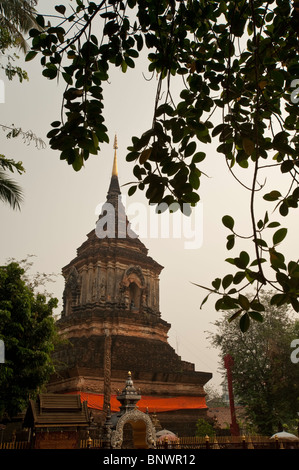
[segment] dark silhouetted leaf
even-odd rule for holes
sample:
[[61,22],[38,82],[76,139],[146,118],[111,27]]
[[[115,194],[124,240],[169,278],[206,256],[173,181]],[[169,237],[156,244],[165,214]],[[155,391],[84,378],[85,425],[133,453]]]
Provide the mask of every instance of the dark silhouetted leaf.
[[231,230],[233,229],[234,225],[234,220],[231,216],[227,215],[223,217],[222,220],[223,225]]
[[250,324],[250,318],[247,312],[241,317],[240,322],[240,328],[243,333],[244,333],[249,330]]
[[282,228],[280,229],[274,233],[273,238],[273,244],[276,245],[283,241],[287,234],[287,230],[286,228]]

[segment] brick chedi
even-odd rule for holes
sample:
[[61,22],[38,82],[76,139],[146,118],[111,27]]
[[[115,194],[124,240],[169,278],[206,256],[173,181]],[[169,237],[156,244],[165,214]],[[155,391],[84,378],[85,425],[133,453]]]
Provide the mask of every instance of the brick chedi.
[[140,410],[156,414],[162,426],[180,434],[189,435],[194,432],[197,419],[206,415],[204,384],[212,377],[211,373],[195,371],[192,363],[182,361],[168,342],[169,323],[162,319],[159,309],[159,276],[163,268],[149,256],[147,248],[132,231],[122,203],[117,170],[116,140],[112,175],[106,201],[95,227],[87,236],[87,240],[77,249],[77,255],[62,271],[65,281],[63,312],[57,323],[60,336],[67,341],[57,347],[54,354],[57,364],[57,371],[48,385],[48,392],[81,394],[81,399],[86,400],[97,421],[103,422],[109,406],[112,413],[119,410],[119,403],[116,398],[130,370],[136,387],[140,389],[141,399],[138,404]]

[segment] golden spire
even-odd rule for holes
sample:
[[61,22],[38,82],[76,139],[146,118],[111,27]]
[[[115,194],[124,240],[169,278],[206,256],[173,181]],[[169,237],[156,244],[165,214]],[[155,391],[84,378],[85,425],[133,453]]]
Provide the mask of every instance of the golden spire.
[[117,142],[117,137],[115,134],[114,145],[113,147],[115,151],[114,154],[114,159],[112,172],[112,176],[118,176],[117,159],[117,151],[118,147]]

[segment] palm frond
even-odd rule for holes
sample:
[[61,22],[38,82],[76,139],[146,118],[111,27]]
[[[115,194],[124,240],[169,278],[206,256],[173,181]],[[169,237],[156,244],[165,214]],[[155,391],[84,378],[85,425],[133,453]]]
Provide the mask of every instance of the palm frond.
[[15,181],[8,177],[5,172],[0,170],[0,200],[5,203],[9,204],[14,210],[21,210],[21,204],[23,201],[23,192],[20,186]]
[[26,52],[28,48],[28,45],[23,35],[24,33],[28,33],[30,29],[39,27],[35,19],[37,12],[34,8],[37,2],[28,0],[0,0],[0,22],[2,26],[8,30],[19,48]]

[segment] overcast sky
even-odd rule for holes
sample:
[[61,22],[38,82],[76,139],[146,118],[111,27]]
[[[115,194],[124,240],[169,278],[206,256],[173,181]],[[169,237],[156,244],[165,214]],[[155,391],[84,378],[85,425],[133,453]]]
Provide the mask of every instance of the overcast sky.
[[[63,161],[59,160],[59,153],[50,149],[46,136],[52,121],[60,119],[61,95],[64,84],[44,79],[38,58],[26,64],[20,59],[19,64],[29,73],[29,81],[19,84],[18,79],[8,82],[0,70],[0,77],[5,83],[5,103],[0,105],[1,123],[8,126],[12,124],[25,130],[31,130],[46,142],[47,148],[38,150],[33,143],[25,145],[21,138],[6,140],[5,133],[0,130],[1,152],[7,157],[22,161],[27,172],[23,175],[14,177],[23,188],[25,197],[21,212],[14,211],[1,203],[0,208],[1,232],[0,263],[4,264],[10,256],[19,260],[29,255],[34,255],[34,271],[57,274],[57,281],[48,287],[60,301],[60,311],[64,282],[60,270],[76,256],[76,250],[86,239],[86,235],[95,227],[97,206],[105,201],[110,180],[113,161],[113,140],[116,132],[118,140],[118,164],[120,185],[132,181],[132,164],[126,163],[125,157],[133,135],[139,136],[151,126],[157,80],[144,80],[150,77],[144,62],[126,74],[119,71],[113,73],[109,84],[104,88],[104,100],[106,125],[109,131],[110,143],[102,146],[99,155],[90,157],[84,169],[77,173]],[[201,226],[203,241],[199,248],[187,249],[185,236],[178,239],[148,236],[141,239],[149,250],[149,255],[164,266],[160,280],[160,308],[163,319],[171,323],[169,342],[183,359],[195,363],[196,370],[214,373],[210,384],[218,387],[220,383],[218,351],[210,347],[206,331],[213,331],[213,323],[221,314],[214,311],[215,296],[199,309],[206,292],[194,286],[192,282],[210,286],[214,278],[230,273],[230,265],[224,262],[225,258],[238,255],[242,249],[253,254],[251,243],[238,243],[233,252],[227,252],[225,248],[228,231],[222,226],[221,219],[223,215],[228,214],[236,218],[236,229],[247,236],[249,225],[249,194],[230,175],[223,157],[216,152],[218,140],[210,145],[199,144],[209,157],[199,168],[209,176],[203,176],[200,187],[202,218]],[[294,246],[298,247],[296,228],[297,220],[294,216],[288,223],[290,232],[284,244],[285,252],[295,260]],[[124,186],[122,192],[129,212],[137,203],[147,207],[147,201],[143,192],[136,192],[132,198],[126,196],[128,187]],[[268,173],[263,176],[269,180],[264,193],[269,189],[278,189],[282,176],[277,174],[277,187]],[[265,208],[271,213],[272,205],[259,204],[256,217],[263,217]],[[49,1],[39,1],[39,12],[50,11]],[[237,174],[244,180],[250,182],[250,172],[243,170]]]

